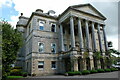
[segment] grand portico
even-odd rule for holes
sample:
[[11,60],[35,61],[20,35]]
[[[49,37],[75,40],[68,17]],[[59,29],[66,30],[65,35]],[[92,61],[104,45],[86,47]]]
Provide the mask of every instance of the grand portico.
[[[55,12],[50,10],[48,13],[43,13],[43,10],[39,9],[38,9],[34,12],[32,14],[29,19],[27,18],[22,15],[19,17],[19,20],[17,24],[17,29],[23,33],[24,43],[23,47],[19,53],[22,57],[18,56],[18,60],[16,64],[18,66],[22,66],[24,71],[26,71],[30,74],[36,74],[38,75],[56,73],[63,73],[69,71],[78,71],[95,69],[100,68],[105,68],[104,63],[104,59],[96,60],[97,59],[93,56],[98,53],[95,52],[100,52],[101,56],[105,57],[107,56],[106,52],[108,49],[106,36],[105,29],[105,24],[104,22],[106,19],[103,15],[90,4],[80,4],[82,5],[77,5],[68,7],[63,13],[56,17],[57,16],[50,15],[50,14]],[[98,63],[102,64],[104,65],[98,65]]]
[[[78,6],[73,6],[69,7],[66,11],[65,15],[61,16],[60,17],[59,21],[60,29],[60,43],[59,43],[61,47],[61,52],[64,53],[63,57],[64,59],[66,54],[67,58],[69,57],[69,60],[74,59],[74,61],[72,64],[70,61],[71,65],[75,65],[70,70],[76,71],[81,70],[83,70],[79,64],[80,60],[78,60],[83,58],[83,53],[88,51],[89,57],[88,65],[85,66],[87,67],[83,69],[93,69],[94,67],[93,57],[93,53],[100,51],[102,56],[105,56],[105,52],[108,50],[107,45],[105,30],[105,25],[104,21],[106,18],[101,14],[93,7],[91,5],[83,6],[84,10],[86,7],[86,11],[82,11],[81,6],[82,5],[76,5]],[[66,50],[65,48],[67,45],[71,45],[71,47],[70,48]],[[67,64],[66,67],[68,68]],[[64,32],[63,30],[64,28]]]

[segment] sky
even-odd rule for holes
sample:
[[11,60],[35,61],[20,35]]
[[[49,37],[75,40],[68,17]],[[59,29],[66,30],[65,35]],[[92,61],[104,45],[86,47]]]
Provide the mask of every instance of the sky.
[[24,16],[29,17],[32,13],[33,12],[37,9],[42,9],[46,14],[49,10],[53,10],[57,13],[55,14],[58,15],[60,14],[68,7],[72,5],[83,4],[88,3],[92,4],[95,8],[103,14],[107,19],[105,22],[106,26],[105,30],[106,30],[107,41],[112,41],[113,43],[113,48],[117,50],[118,50],[118,0],[0,0],[0,18],[7,20],[15,29],[15,26],[18,20],[18,18],[20,15],[20,13],[23,13]]

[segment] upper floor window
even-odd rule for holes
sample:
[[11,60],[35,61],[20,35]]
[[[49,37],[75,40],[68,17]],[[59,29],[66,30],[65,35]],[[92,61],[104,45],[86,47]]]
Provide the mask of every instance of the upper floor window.
[[56,53],[56,45],[57,44],[53,43],[51,45],[51,51],[52,53]]
[[52,23],[51,27],[51,31],[54,32],[56,32],[56,24]]
[[44,30],[44,26],[45,22],[43,21],[39,21],[39,28],[40,30]]
[[39,52],[43,52],[44,50],[44,43],[39,43]]

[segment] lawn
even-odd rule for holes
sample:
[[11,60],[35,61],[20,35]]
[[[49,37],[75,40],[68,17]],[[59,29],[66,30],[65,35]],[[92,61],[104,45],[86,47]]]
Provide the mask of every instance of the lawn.
[[23,76],[7,76],[7,79],[16,78],[23,78]]

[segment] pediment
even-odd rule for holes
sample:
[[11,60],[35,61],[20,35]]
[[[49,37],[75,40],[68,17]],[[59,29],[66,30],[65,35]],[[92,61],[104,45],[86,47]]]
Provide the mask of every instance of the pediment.
[[82,11],[93,15],[101,17],[106,19],[98,10],[91,5],[90,4],[87,4],[83,5],[76,5],[71,7],[74,8],[74,9]]

